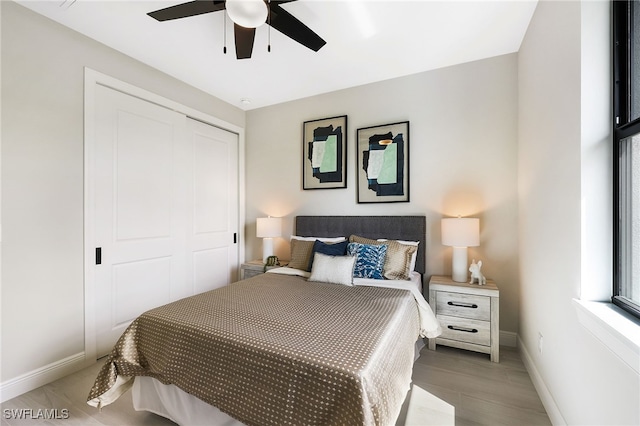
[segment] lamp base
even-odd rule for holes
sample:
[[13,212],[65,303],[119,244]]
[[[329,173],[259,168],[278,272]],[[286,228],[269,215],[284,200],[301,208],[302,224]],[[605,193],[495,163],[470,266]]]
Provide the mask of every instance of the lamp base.
[[468,268],[467,247],[453,247],[452,264],[452,280],[456,282],[467,282],[468,274]]
[[273,238],[267,237],[263,239],[263,262],[266,263],[268,257],[273,255]]

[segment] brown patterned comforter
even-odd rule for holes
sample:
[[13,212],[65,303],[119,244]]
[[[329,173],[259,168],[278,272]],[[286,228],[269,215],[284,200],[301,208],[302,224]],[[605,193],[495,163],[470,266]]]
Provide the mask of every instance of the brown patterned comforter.
[[165,384],[173,384],[248,425],[386,425],[394,423],[409,387],[414,356],[414,345],[420,333],[419,316],[415,300],[409,291],[389,288],[346,286],[308,282],[300,277],[264,274],[225,287],[177,301],[149,311],[137,318],[122,335],[102,368],[88,397],[88,404],[100,407],[111,403],[131,385],[130,377],[140,375],[153,377]]

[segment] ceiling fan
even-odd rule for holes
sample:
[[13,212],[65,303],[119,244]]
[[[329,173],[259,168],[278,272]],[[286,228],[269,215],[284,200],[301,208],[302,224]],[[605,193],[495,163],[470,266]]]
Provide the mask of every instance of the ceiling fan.
[[234,30],[236,53],[237,59],[251,58],[254,42],[256,28],[265,23],[292,39],[312,50],[317,51],[326,44],[324,40],[303,23],[281,7],[281,4],[297,0],[197,0],[161,9],[148,13],[148,15],[159,21],[173,20],[217,11],[225,10],[234,24]]

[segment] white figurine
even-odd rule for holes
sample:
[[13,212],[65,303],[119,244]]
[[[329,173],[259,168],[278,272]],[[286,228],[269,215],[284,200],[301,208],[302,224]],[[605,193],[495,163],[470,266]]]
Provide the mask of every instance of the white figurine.
[[471,274],[471,278],[469,284],[473,284],[477,279],[478,285],[485,285],[486,283],[486,279],[482,273],[481,274],[482,261],[477,262],[476,264],[475,259],[473,259],[471,264],[469,268],[469,270]]

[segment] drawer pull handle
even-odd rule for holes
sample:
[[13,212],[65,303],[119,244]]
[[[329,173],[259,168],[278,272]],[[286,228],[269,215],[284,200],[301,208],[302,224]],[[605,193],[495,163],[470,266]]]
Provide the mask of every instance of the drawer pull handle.
[[476,304],[467,303],[459,302],[453,302],[449,301],[447,305],[459,307],[470,308],[474,309],[478,308],[478,305]]
[[459,331],[471,333],[478,333],[478,330],[476,329],[460,327],[453,326],[449,325],[448,328],[449,329],[456,331]]

